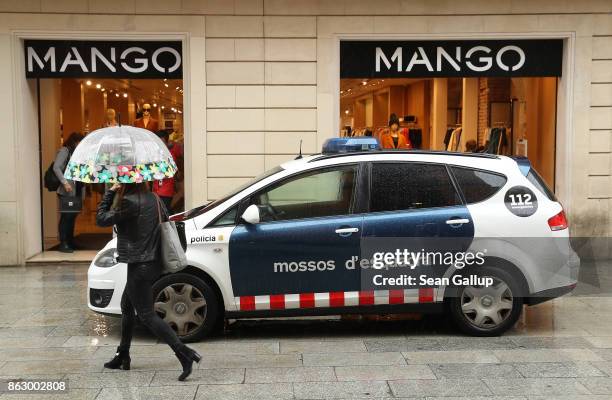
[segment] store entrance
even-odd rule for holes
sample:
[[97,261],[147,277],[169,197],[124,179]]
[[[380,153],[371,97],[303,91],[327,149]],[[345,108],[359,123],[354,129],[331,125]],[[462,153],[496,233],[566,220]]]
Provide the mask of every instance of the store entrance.
[[[84,78],[58,78],[38,80],[39,134],[41,153],[41,182],[47,168],[52,164],[61,148],[65,146],[74,133],[85,135],[95,130],[120,123],[126,125],[136,125],[146,120],[146,129],[158,134],[162,131],[167,131],[168,144],[178,164],[180,172],[183,168],[182,162],[183,146],[183,79],[101,79],[82,77]],[[83,205],[82,210],[76,214],[73,233],[75,250],[100,250],[112,237],[112,228],[98,227],[95,222],[97,205],[106,189],[105,184],[78,184],[77,190],[82,191]],[[42,187],[41,196],[42,235],[44,251],[60,250],[59,224],[61,215],[58,211],[58,194]],[[176,213],[184,208],[184,187],[180,174],[174,182],[172,207]],[[150,108],[149,118],[143,119],[143,112]]]
[[554,188],[555,162],[557,77],[496,78],[484,77],[479,78],[437,78],[427,79],[405,78],[370,79],[342,79],[340,84],[341,136],[355,136],[370,135],[379,139],[384,146],[389,143],[380,140],[387,130],[390,117],[394,113],[400,121],[400,131],[411,149],[441,150],[527,156],[550,186]]
[[[379,139],[383,148],[404,148],[526,156],[551,188],[555,188],[555,162],[557,127],[557,90],[562,71],[563,41],[558,39],[485,40],[429,40],[411,41],[343,40],[340,44],[340,109],[339,126],[340,136],[373,136]],[[399,121],[400,130],[390,134],[390,121]]]

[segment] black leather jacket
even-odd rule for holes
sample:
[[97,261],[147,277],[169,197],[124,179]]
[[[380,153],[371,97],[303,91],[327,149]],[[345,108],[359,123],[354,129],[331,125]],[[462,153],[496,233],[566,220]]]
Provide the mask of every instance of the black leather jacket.
[[[117,226],[117,241],[118,261],[126,263],[146,262],[155,260],[159,260],[160,242],[160,232],[158,208],[158,203],[156,195],[150,192],[125,195],[118,208],[112,208],[115,192],[108,190],[104,195],[102,200],[98,206],[96,220],[98,226]],[[162,221],[167,221],[167,212],[164,205],[160,200],[159,205]]]

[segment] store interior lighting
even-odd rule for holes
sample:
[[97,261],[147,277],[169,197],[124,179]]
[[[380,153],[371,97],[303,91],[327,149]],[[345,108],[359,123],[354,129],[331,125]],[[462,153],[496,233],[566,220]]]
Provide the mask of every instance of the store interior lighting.
[[[116,98],[123,98],[127,99],[130,95],[135,96],[141,95],[141,97],[134,97],[134,101],[138,103],[143,103],[147,102],[146,97],[152,101],[152,107],[162,110],[168,109],[175,113],[182,114],[182,110],[176,106],[181,106],[180,101],[176,104],[176,95],[172,94],[177,92],[182,95],[184,91],[180,85],[175,86],[175,91],[171,92],[169,98],[162,96],[166,93],[164,90],[154,89],[148,89],[153,93],[145,92],[140,94],[131,92],[133,90],[142,92],[143,88],[130,82],[120,83],[119,88],[111,88],[105,87],[113,84],[114,83],[103,80],[97,83],[91,80],[81,81],[84,85],[95,88],[101,92],[106,96],[110,93],[115,95]],[[165,87],[169,87],[174,82],[163,79],[163,83]],[[161,100],[165,100],[171,103],[167,106],[160,104]]]

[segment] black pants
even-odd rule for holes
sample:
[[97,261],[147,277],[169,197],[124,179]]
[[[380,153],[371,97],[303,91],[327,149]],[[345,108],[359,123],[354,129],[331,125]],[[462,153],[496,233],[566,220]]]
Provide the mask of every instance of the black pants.
[[73,244],[74,234],[74,230],[76,219],[79,213],[60,213],[59,226],[58,228],[60,241],[63,243]]
[[132,340],[135,317],[134,310],[143,324],[161,340],[170,346],[176,353],[183,345],[178,337],[171,327],[158,316],[154,310],[154,304],[152,284],[161,275],[161,264],[155,261],[153,262],[128,264],[128,269],[126,286],[121,299],[121,308],[122,314],[120,351],[128,351]]

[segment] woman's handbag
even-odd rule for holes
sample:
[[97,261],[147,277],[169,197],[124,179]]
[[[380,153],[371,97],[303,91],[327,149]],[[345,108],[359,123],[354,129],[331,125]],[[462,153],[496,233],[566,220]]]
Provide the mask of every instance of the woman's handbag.
[[157,203],[159,221],[160,225],[161,235],[160,245],[161,249],[162,269],[162,273],[175,273],[180,271],[186,267],[188,263],[180,241],[175,223],[171,221],[162,222],[161,210],[160,205],[161,201],[157,195],[155,195]]
[[59,195],[59,213],[80,213],[82,209],[83,205],[81,196],[69,196]]

